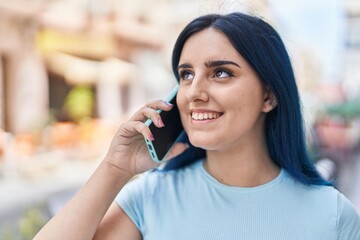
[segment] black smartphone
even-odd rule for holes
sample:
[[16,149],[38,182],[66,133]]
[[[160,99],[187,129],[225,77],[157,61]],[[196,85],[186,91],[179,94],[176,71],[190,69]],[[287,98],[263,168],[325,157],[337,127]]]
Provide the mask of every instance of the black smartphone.
[[156,127],[150,118],[144,124],[148,125],[155,139],[153,142],[145,138],[146,143],[151,156],[153,160],[158,163],[161,163],[179,137],[183,130],[183,127],[181,122],[179,110],[176,103],[176,97],[178,86],[176,86],[169,95],[166,100],[175,106],[169,111],[159,111],[160,115],[165,126],[161,128]]

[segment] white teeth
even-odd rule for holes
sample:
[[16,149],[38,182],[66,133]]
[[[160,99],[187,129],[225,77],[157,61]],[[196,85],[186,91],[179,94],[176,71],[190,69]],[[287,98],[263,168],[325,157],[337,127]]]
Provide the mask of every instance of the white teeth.
[[221,115],[218,113],[197,113],[193,112],[192,115],[192,119],[196,120],[200,120],[215,119],[219,117]]

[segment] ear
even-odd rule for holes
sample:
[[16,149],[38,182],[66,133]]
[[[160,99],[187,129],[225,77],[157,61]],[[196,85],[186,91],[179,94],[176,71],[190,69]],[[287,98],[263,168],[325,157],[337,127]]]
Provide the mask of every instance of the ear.
[[271,89],[267,86],[265,89],[264,101],[263,108],[263,112],[266,113],[267,113],[274,109],[277,105],[277,100]]

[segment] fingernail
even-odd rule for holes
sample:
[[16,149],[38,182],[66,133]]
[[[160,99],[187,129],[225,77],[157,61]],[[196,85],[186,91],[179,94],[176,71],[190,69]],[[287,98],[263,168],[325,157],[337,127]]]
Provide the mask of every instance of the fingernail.
[[172,107],[174,105],[166,101],[162,101],[166,104],[165,105]]
[[152,141],[156,140],[155,139],[152,133],[149,133],[148,136],[148,140]]
[[159,120],[158,118],[158,123],[159,127],[164,127],[165,126],[161,118]]

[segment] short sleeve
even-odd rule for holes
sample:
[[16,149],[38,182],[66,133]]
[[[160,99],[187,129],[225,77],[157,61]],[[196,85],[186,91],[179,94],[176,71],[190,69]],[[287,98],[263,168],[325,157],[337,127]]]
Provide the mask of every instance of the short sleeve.
[[144,210],[146,203],[151,196],[152,192],[152,188],[148,186],[149,182],[150,173],[148,172],[139,176],[125,185],[121,191],[118,194],[115,199],[115,201],[124,211],[134,223],[141,233],[143,232],[144,222]]
[[338,198],[338,219],[337,217],[338,240],[352,240],[358,239],[360,240],[360,218],[359,214],[351,203],[343,194],[339,193]]

